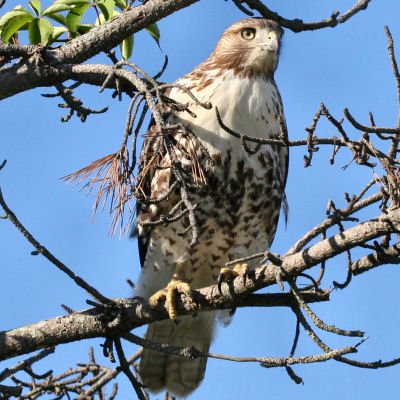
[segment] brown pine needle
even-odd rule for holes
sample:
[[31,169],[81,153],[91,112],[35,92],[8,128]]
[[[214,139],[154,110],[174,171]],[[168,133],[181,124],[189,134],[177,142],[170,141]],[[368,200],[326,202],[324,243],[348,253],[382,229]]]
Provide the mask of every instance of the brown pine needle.
[[129,171],[130,166],[129,161],[129,153],[125,145],[120,150],[115,153],[105,156],[93,162],[89,165],[79,170],[61,178],[68,183],[75,182],[79,185],[86,181],[81,190],[87,189],[90,194],[99,183],[96,200],[94,206],[93,219],[101,202],[102,211],[110,197],[110,213],[112,216],[112,221],[109,234],[115,235],[117,227],[120,223],[121,228],[121,232],[129,229],[129,226],[123,229],[124,211],[127,204],[131,213],[132,210],[129,204],[132,197],[131,193],[133,185],[131,175]]

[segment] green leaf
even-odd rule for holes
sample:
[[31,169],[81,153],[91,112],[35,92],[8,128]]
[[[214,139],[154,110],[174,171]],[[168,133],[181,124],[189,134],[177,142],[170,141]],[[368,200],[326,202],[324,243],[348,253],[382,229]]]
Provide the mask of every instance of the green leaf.
[[91,5],[90,0],[55,0],[57,1],[53,4],[56,5],[61,4],[71,6],[76,6],[86,4]]
[[28,28],[30,21],[27,22],[21,26],[18,30],[19,31],[28,30]]
[[41,43],[43,43],[45,44],[49,42],[49,39],[53,32],[53,27],[51,23],[47,20],[43,18],[40,18],[39,21],[39,26],[41,37]]
[[98,0],[97,3],[97,4],[104,16],[106,21],[110,20],[112,18],[115,5],[114,0]]
[[158,27],[156,23],[154,23],[145,28],[145,29],[154,39],[159,47],[160,47],[159,41],[160,37],[160,32]]
[[45,16],[65,26],[67,26],[66,18],[62,15],[56,12],[52,12],[54,13],[46,13],[46,16],[43,12],[43,16]]
[[69,10],[71,7],[70,5],[62,4],[53,4],[45,9],[42,14],[42,16],[49,16],[50,14],[57,13],[61,11]]
[[33,44],[35,44],[40,43],[40,39],[41,39],[40,35],[39,22],[39,18],[36,18],[30,22],[28,29],[29,37],[29,41]]
[[68,28],[71,33],[72,34],[76,34],[82,18],[84,14],[88,7],[90,7],[90,4],[84,4],[76,6],[67,14],[66,20],[66,23]]
[[42,44],[47,44],[51,35],[53,32],[53,27],[51,23],[47,20],[42,18],[36,18],[30,22],[28,30],[30,42],[33,44],[44,43]]
[[36,14],[36,15],[40,16],[41,8],[42,6],[40,1],[38,0],[31,0],[29,3],[29,5]]
[[39,26],[38,22],[38,18],[36,18],[30,22],[28,29],[30,43],[35,44],[40,43],[40,38],[41,40]]
[[[28,22],[35,18],[34,16],[26,10],[14,10],[4,15],[0,21],[1,37],[4,41],[9,42],[10,38],[23,26]],[[7,14],[11,14],[8,17]]]
[[134,36],[132,35],[125,39],[124,39],[120,45],[121,53],[124,60],[126,60],[130,58],[132,54],[134,42]]
[[93,24],[80,24],[77,29],[77,32],[80,34],[84,34],[86,33],[95,27],[95,25]]
[[114,0],[115,5],[120,9],[124,11],[127,6],[126,0]]
[[21,8],[21,6],[16,6],[12,11],[8,12],[1,17],[0,20],[0,28],[1,28],[5,25],[12,19],[16,16],[29,15],[33,18],[34,18],[32,14],[28,11],[24,9]]
[[101,12],[100,16],[101,14],[103,17],[103,22],[99,23],[102,24],[110,19],[110,14],[109,14],[107,9],[104,4],[98,4],[98,8],[99,8]]
[[[97,19],[96,17],[95,26],[98,26],[104,24],[106,21],[105,17],[102,12]],[[116,18],[117,17],[122,14],[119,12],[114,10],[112,19]]]
[[49,39],[49,43],[53,43],[54,42],[64,33],[68,32],[68,31],[66,27],[53,27],[53,31]]

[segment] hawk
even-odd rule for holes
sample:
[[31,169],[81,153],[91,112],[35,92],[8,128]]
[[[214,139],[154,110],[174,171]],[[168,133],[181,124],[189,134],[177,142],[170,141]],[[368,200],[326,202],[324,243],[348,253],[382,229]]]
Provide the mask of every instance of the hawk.
[[[217,282],[220,271],[226,262],[268,249],[274,237],[282,203],[286,205],[285,188],[288,164],[288,147],[276,145],[253,146],[253,151],[245,151],[243,142],[229,134],[217,119],[215,109],[219,111],[223,125],[236,132],[259,138],[279,138],[285,126],[282,101],[273,76],[278,63],[283,30],[276,22],[260,18],[247,18],[234,23],[222,35],[210,57],[188,74],[179,79],[167,95],[178,104],[188,104],[190,112],[171,108],[167,123],[176,129],[169,134],[172,150],[168,151],[154,144],[157,131],[154,125],[149,128],[143,149],[141,171],[144,180],[140,184],[144,197],[153,201],[139,201],[137,221],[139,250],[142,268],[136,294],[147,299],[178,279],[183,291],[208,286]],[[150,391],[157,392],[165,389],[178,396],[185,397],[198,387],[204,376],[207,361],[205,357],[192,360],[144,348],[139,370],[143,383]],[[149,340],[174,346],[193,346],[200,351],[207,352],[212,339],[216,317],[215,311],[197,315],[180,317],[179,325],[170,319],[150,324],[145,337]],[[182,173],[191,174],[193,181],[189,194],[191,202],[196,205],[195,214],[199,239],[194,247],[190,246],[189,218],[187,214],[168,224],[150,224],[166,215],[182,210],[176,176],[171,171],[177,161],[181,167]],[[210,102],[213,109],[208,111],[184,90],[183,86],[189,89],[200,102]],[[152,163],[143,164],[151,157]]]

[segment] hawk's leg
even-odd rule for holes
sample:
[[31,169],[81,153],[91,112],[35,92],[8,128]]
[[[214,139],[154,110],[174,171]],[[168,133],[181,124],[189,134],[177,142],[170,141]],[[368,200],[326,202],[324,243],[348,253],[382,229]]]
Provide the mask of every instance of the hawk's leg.
[[176,303],[175,297],[178,293],[182,293],[191,298],[191,286],[185,281],[184,266],[184,262],[178,262],[175,271],[171,280],[165,288],[158,291],[149,298],[150,305],[154,307],[158,305],[159,302],[165,299],[165,303],[168,309],[168,312],[170,319],[175,320],[177,316]]
[[218,280],[218,289],[220,293],[221,295],[222,293],[221,288],[223,282],[228,283],[237,277],[245,274],[248,272],[249,268],[248,264],[244,263],[240,265],[239,263],[234,265],[233,269],[227,268],[222,268],[219,275]]

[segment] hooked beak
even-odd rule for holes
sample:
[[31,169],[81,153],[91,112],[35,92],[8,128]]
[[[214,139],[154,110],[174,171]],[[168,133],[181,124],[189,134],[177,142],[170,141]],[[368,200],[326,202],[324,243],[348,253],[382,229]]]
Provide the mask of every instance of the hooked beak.
[[267,42],[261,43],[261,46],[268,51],[271,51],[276,53],[278,50],[279,45],[278,38],[275,32],[270,32],[269,37]]
[[278,41],[278,40],[276,36],[275,37],[271,39],[267,46],[267,50],[270,51],[277,52],[279,44]]

